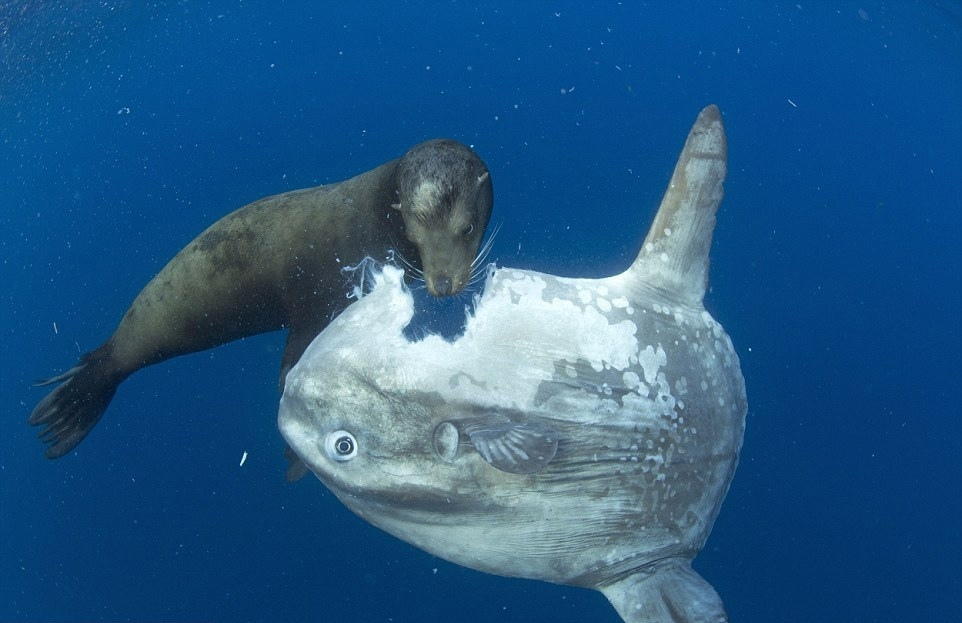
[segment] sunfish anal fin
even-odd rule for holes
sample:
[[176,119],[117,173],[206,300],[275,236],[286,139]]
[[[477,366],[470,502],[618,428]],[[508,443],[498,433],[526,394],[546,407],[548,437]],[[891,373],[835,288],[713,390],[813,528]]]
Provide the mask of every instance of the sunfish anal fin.
[[690,567],[689,560],[666,559],[607,586],[599,587],[626,623],[663,623],[669,621],[677,623],[725,623],[729,621],[720,598],[712,586]]

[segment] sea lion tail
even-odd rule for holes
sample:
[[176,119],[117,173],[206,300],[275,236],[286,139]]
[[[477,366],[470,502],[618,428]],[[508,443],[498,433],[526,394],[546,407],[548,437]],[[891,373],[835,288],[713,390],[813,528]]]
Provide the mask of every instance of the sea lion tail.
[[729,619],[720,598],[712,586],[689,566],[688,561],[670,560],[659,564],[653,568],[646,568],[615,583],[599,589],[609,600],[626,623],[727,623]]
[[37,404],[27,421],[31,425],[45,427],[37,436],[45,443],[50,443],[44,454],[49,459],[58,458],[71,451],[85,437],[101,418],[123,378],[109,372],[102,348],[82,356],[79,364],[62,374],[36,382],[37,387],[58,383],[62,383]]

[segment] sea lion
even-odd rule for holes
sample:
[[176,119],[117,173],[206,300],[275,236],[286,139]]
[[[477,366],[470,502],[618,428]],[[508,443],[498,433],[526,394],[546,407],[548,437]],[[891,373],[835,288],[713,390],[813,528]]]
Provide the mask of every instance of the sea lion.
[[482,571],[597,589],[606,596],[626,623],[699,623],[728,621],[722,601],[710,584],[691,568],[691,561],[704,546],[734,474],[743,438],[747,408],[745,384],[731,339],[704,307],[711,240],[727,167],[727,146],[719,110],[713,105],[703,109],[692,128],[656,216],[634,262],[624,272],[600,279],[567,278],[526,270],[494,267],[461,337],[451,343],[433,335],[413,343],[402,334],[414,311],[399,268],[388,266],[368,280],[375,287],[322,331],[290,372],[279,408],[279,428],[292,449],[343,503],[368,522],[441,558]]
[[76,367],[37,384],[62,383],[37,404],[27,422],[44,427],[38,436],[47,444],[45,457],[58,458],[73,449],[101,418],[120,383],[139,369],[181,355],[204,350],[247,336],[287,328],[288,334],[280,371],[280,386],[309,343],[347,303],[342,269],[368,256],[381,257],[391,249],[413,267],[433,296],[457,295],[469,283],[493,206],[493,189],[487,166],[468,146],[443,138],[415,145],[402,157],[340,183],[283,193],[256,201],[220,219],[182,249],[136,297],[111,337],[98,348],[83,355]]

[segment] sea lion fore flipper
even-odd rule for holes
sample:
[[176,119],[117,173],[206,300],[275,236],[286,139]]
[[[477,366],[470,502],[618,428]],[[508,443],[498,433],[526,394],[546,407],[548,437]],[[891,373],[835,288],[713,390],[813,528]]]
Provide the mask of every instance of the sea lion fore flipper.
[[[288,333],[281,365],[279,379],[279,385],[280,395],[284,394],[286,376],[290,370],[297,362],[309,344],[323,328],[327,320],[321,323],[305,321],[293,323]],[[290,482],[296,482],[309,473],[309,468],[293,451],[289,445],[285,447],[284,456],[288,464],[285,474],[285,481]],[[315,317],[326,318],[321,311],[315,312]],[[319,303],[315,306],[321,308],[326,307]]]
[[309,473],[309,469],[305,463],[296,455],[289,445],[285,445],[284,456],[288,462],[288,466],[285,475],[286,482],[295,482],[299,480]]
[[288,333],[286,341],[280,369],[279,382],[280,395],[284,392],[286,376],[290,370],[298,361],[306,348],[323,327],[326,321],[319,327],[315,327],[313,323],[307,327],[303,325],[292,325]]
[[51,459],[58,458],[68,453],[85,437],[101,418],[124,377],[110,372],[104,347],[83,355],[78,365],[63,374],[36,382],[40,386],[58,383],[62,384],[39,402],[27,420],[30,425],[43,425],[43,430],[37,435],[43,442],[52,444],[45,450],[45,456]]

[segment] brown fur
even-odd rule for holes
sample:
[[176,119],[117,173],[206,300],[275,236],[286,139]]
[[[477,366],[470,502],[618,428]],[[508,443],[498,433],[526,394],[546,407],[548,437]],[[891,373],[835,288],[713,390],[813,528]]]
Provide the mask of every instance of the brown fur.
[[[289,331],[281,368],[281,382],[310,342],[347,303],[341,269],[368,256],[380,259],[392,248],[422,272],[429,292],[438,297],[458,293],[466,285],[490,215],[493,199],[489,174],[483,162],[467,147],[451,140],[435,140],[415,146],[404,157],[342,182],[280,194],[256,201],[220,219],[179,252],[136,297],[112,336],[100,347],[82,356],[79,365],[40,384],[62,383],[38,404],[27,422],[44,427],[39,436],[49,444],[44,455],[56,459],[74,448],[101,418],[120,383],[137,370],[179,355],[204,350],[247,336],[285,328]],[[438,189],[426,204],[423,188]]]

